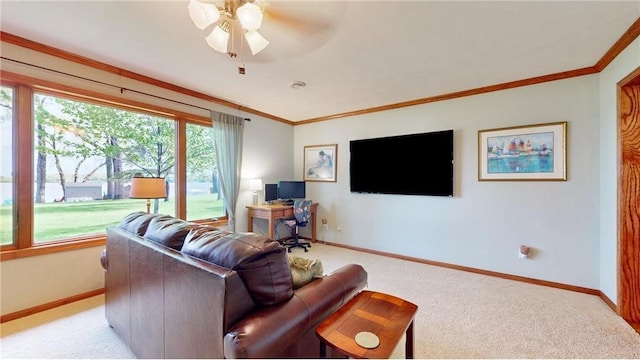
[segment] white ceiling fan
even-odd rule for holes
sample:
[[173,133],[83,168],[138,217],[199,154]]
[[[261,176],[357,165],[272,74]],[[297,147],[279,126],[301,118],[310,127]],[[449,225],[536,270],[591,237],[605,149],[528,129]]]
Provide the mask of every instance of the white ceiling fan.
[[[336,29],[336,25],[340,23],[346,8],[346,1],[275,1],[253,0],[190,0],[187,8],[190,16],[197,28],[209,32],[205,39],[210,47],[233,58],[250,52],[252,56],[245,59],[249,62],[269,62],[284,58],[289,58],[312,50],[328,40]],[[263,51],[268,47],[271,51]]]
[[214,3],[207,3],[196,0],[190,0],[188,7],[189,15],[196,26],[202,30],[216,23],[218,23],[206,38],[207,43],[214,49],[223,53],[228,53],[231,57],[236,57],[236,50],[232,47],[229,51],[229,39],[232,34],[239,34],[243,35],[250,48],[252,55],[256,54],[263,50],[269,43],[258,31],[262,24],[263,16],[262,9],[252,2],[241,0],[227,0]]

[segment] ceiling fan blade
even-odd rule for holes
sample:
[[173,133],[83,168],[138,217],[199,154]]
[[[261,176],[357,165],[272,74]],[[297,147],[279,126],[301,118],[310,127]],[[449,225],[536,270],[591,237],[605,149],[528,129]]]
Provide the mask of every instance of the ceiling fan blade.
[[309,35],[329,31],[341,22],[346,8],[346,1],[270,1],[265,3],[263,8],[264,16],[263,24],[272,23],[285,28],[286,26],[287,30]]
[[311,0],[307,1],[264,1],[260,3],[264,16],[259,33],[269,45],[253,55],[245,36],[237,36],[243,32],[236,21],[230,25],[235,28],[231,33],[229,44],[229,52],[242,63],[268,63],[297,57],[312,52],[319,48],[329,40],[341,25],[347,5],[347,1],[326,1]]

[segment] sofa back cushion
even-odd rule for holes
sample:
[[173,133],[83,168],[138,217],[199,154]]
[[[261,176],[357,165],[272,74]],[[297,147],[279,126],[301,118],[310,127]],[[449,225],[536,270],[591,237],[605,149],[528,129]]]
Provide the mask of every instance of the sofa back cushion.
[[119,224],[119,227],[125,230],[140,236],[142,236],[146,233],[148,226],[150,222],[154,217],[162,216],[166,216],[168,215],[152,214],[140,211],[131,213],[122,219]]
[[191,230],[200,226],[198,224],[189,222],[169,216],[159,216],[157,217],[153,217],[149,223],[146,233],[144,234],[144,238],[174,249],[180,251],[183,245],[186,236]]
[[293,295],[292,280],[291,273],[286,255],[286,249],[276,242],[263,235],[234,233],[217,229],[213,229],[209,231],[193,230],[186,238],[181,252],[236,271],[239,274],[255,303],[261,305],[274,305],[290,299]]

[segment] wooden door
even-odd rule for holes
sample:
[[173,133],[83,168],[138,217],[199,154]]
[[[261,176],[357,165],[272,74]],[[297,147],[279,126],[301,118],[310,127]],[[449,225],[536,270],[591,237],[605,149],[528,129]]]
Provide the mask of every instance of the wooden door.
[[618,83],[618,201],[618,289],[617,300],[618,314],[640,332],[640,67]]

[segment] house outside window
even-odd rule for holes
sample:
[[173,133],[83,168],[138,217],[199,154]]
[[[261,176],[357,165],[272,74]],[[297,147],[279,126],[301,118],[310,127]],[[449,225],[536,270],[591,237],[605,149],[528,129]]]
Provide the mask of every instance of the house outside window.
[[[95,239],[104,239],[106,227],[116,224],[130,212],[146,211],[146,200],[128,198],[132,176],[159,177],[166,179],[167,197],[162,199],[152,199],[150,211],[178,217],[181,208],[187,211],[181,216],[191,221],[213,222],[212,220],[227,221],[222,197],[218,194],[210,122],[186,120],[178,116],[163,116],[150,111],[142,111],[93,98],[86,102],[84,97],[49,90],[42,92],[28,86],[18,86],[18,92],[3,83],[0,119],[2,160],[0,167],[0,249],[5,260],[9,251],[61,244],[72,244]],[[26,178],[33,181],[16,181],[17,158],[21,163],[33,161],[33,172]],[[186,196],[177,196],[176,184],[185,184]],[[18,228],[23,230],[14,233],[16,214],[21,214]],[[21,202],[14,194],[33,193],[31,198],[22,196]],[[186,171],[179,173],[177,162],[184,162]],[[181,136],[179,129],[186,129]],[[19,143],[28,146],[15,146]]]
[[[117,224],[123,217],[132,212],[145,210],[145,200],[129,199],[129,190],[132,177],[136,175],[164,178],[174,173],[175,149],[175,132],[173,120],[156,117],[115,108],[40,94],[34,94],[35,114],[33,162],[34,166],[34,242],[40,243],[81,236],[103,233],[106,227]],[[152,200],[151,212],[175,215],[173,198],[170,191],[168,198]]]

